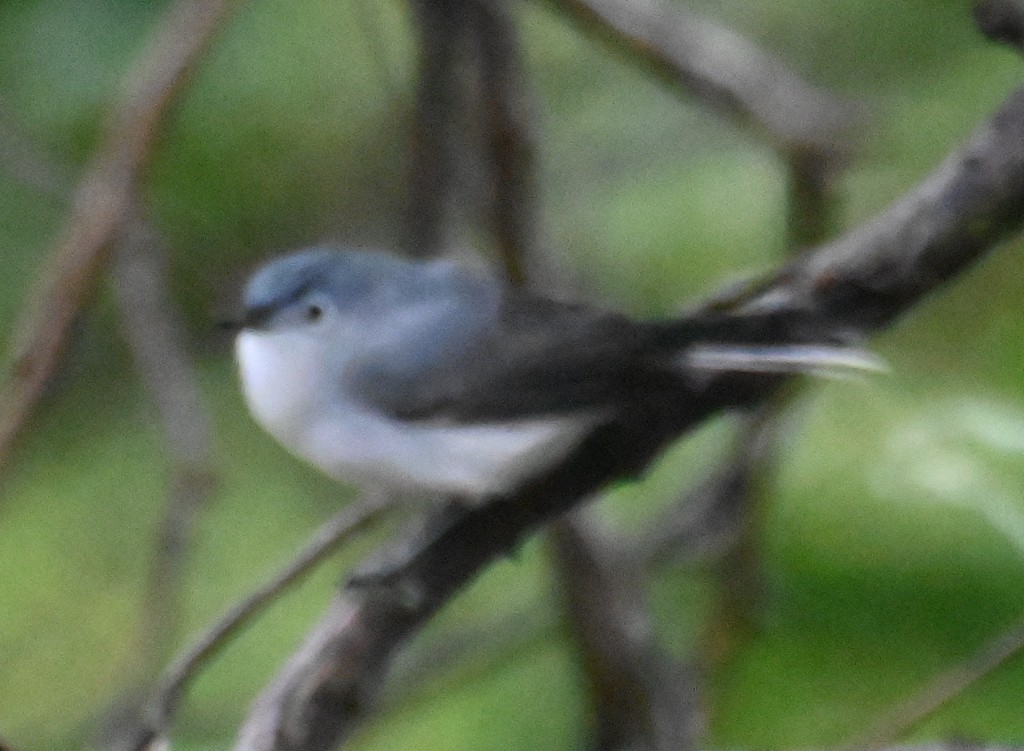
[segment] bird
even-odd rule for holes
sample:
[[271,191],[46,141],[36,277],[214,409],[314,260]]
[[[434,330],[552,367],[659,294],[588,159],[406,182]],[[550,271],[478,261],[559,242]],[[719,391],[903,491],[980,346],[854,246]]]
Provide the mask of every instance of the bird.
[[484,269],[447,258],[417,260],[379,250],[318,246],[275,257],[256,269],[245,284],[236,322],[235,355],[244,399],[255,421],[286,449],[333,478],[357,485],[442,494],[474,503],[512,492],[558,463],[591,432],[616,421],[675,421],[681,432],[704,411],[709,388],[717,388],[712,407],[741,407],[763,393],[765,385],[792,373],[879,370],[885,365],[816,316],[780,311],[739,314],[701,311],[673,318],[644,320],[584,303],[561,301],[512,285]]

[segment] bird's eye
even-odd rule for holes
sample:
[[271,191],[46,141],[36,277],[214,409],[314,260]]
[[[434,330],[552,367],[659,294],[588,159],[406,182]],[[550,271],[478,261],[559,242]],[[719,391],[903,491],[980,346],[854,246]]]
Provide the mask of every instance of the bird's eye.
[[306,309],[306,320],[309,322],[315,322],[321,319],[323,315],[323,309],[320,305],[314,304],[310,304]]

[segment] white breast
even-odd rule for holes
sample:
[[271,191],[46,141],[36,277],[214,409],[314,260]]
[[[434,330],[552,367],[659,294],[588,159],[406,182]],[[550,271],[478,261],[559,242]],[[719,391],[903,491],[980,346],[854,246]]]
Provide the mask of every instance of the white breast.
[[580,438],[591,422],[577,418],[549,418],[498,424],[441,425],[424,422],[401,422],[343,395],[341,374],[327,374],[323,352],[317,350],[316,340],[279,334],[246,331],[236,339],[236,353],[245,399],[256,421],[289,450],[335,478],[356,483],[375,482],[394,486],[477,497],[511,488],[521,478],[535,473],[562,457]]
[[525,421],[503,424],[435,425],[423,423],[405,423],[349,405],[343,412],[326,415],[316,421],[309,440],[298,452],[327,473],[351,481],[375,481],[402,487],[458,494],[472,498],[510,489],[522,478],[538,472],[562,456],[582,436],[586,423],[567,418]]
[[286,446],[294,450],[294,445],[308,425],[311,414],[315,413],[326,387],[322,355],[311,338],[277,333],[244,331],[236,338],[236,355],[243,392],[250,411],[261,426]]

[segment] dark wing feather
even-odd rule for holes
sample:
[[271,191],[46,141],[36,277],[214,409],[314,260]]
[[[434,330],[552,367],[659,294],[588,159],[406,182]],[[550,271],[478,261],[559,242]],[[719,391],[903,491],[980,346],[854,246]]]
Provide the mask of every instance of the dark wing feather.
[[536,297],[520,291],[508,291],[496,318],[488,326],[479,328],[474,345],[438,359],[432,367],[405,376],[392,372],[362,373],[362,394],[376,406],[399,418],[467,422],[525,419],[542,416],[599,413],[650,393],[679,387],[680,373],[646,354],[655,339],[654,330],[622,315]]
[[[378,372],[364,372],[359,380],[364,397],[377,407],[400,419],[458,422],[485,422],[562,415],[597,415],[646,405],[686,413],[703,388],[712,384],[687,372],[678,356],[693,343],[730,343],[763,344],[823,341],[823,327],[810,317],[793,313],[740,316],[716,313],[700,313],[676,320],[641,322],[613,312],[541,298],[520,290],[507,290],[496,316],[480,326],[469,320],[466,327],[476,331],[475,343],[433,358],[433,365],[410,372],[390,371],[378,362]],[[735,400],[724,394],[716,397],[724,402],[744,403],[747,388],[765,377],[738,376]]]

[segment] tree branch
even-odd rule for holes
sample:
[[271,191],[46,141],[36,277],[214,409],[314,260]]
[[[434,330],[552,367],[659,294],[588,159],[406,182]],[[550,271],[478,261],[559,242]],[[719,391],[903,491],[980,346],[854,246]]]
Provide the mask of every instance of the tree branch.
[[168,667],[134,723],[124,728],[108,747],[117,751],[150,751],[162,747],[185,692],[193,679],[207,662],[216,654],[254,618],[289,587],[299,581],[355,534],[381,518],[384,513],[395,506],[391,497],[383,493],[363,495],[358,501],[349,505],[321,526],[294,558],[279,571],[224,614]]
[[404,224],[407,233],[403,248],[413,256],[424,257],[436,255],[446,247],[452,201],[460,168],[465,169],[469,150],[464,143],[468,128],[457,129],[454,124],[465,111],[465,83],[463,79],[470,27],[469,0],[412,0],[417,38],[418,66],[415,118],[412,137],[409,182],[409,202]]
[[548,0],[583,31],[605,42],[631,62],[653,72],[662,81],[696,97],[698,101],[756,134],[784,152],[809,151],[833,157],[844,157],[855,143],[855,133],[863,118],[860,108],[804,81],[777,59],[733,31],[661,0]]
[[1008,45],[1020,52],[1024,53],[1024,5],[1018,0],[977,0],[974,5],[973,10],[974,19],[981,32],[991,40]]
[[37,301],[16,325],[11,370],[0,397],[0,461],[1,465],[59,363],[71,325],[87,301],[108,258],[110,246],[125,221],[166,119],[216,33],[238,0],[177,0],[169,9],[142,56],[125,79],[123,91],[97,153],[75,191],[71,212],[50,255],[50,261],[31,300]]
[[[585,499],[614,478],[638,475],[670,439],[720,409],[722,396],[738,385],[730,375],[711,382],[703,400],[676,414],[664,409],[596,429],[557,467],[517,491],[514,496],[471,509],[398,561],[389,573],[370,583],[351,583],[337,596],[302,646],[256,701],[235,749],[243,750],[288,749],[325,750],[335,747],[357,727],[396,649],[460,588],[490,562],[514,549],[526,534]],[[1024,221],[1024,90],[1013,93],[999,111],[932,175],[875,219],[831,243],[802,255],[737,301],[749,307],[815,312],[858,330],[871,331],[886,325],[921,298],[981,258],[998,240],[1019,229]],[[776,384],[768,383],[748,393],[752,401],[768,395]]]
[[683,751],[694,747],[702,729],[699,683],[695,669],[688,670],[658,646],[644,594],[644,570],[636,553],[619,545],[600,529],[589,509],[580,509],[555,521],[552,536],[561,588],[566,601],[565,614],[578,641],[590,690],[595,735],[588,747],[598,751],[621,751],[627,749],[648,749],[652,751]]
[[935,713],[984,677],[990,674],[1009,660],[1024,651],[1024,621],[1023,619],[984,644],[964,661],[941,673],[927,683],[925,687],[887,712],[872,725],[844,747],[848,749],[867,748],[872,749],[881,747],[892,740],[903,736],[928,717]]
[[1014,91],[992,117],[980,127],[926,179],[876,217],[817,250],[794,259],[760,285],[734,300],[750,308],[772,307],[812,310],[856,330],[872,331],[886,326],[925,296],[978,261],[1009,235],[1020,230],[1024,219],[1024,88]]
[[184,341],[184,327],[171,302],[166,285],[167,247],[142,216],[142,207],[134,205],[118,237],[111,270],[121,314],[121,328],[132,351],[136,366],[156,407],[164,433],[170,478],[170,486],[151,564],[148,603],[144,611],[143,652],[147,676],[163,664],[176,637],[180,617],[180,585],[196,515],[205,507],[215,485],[209,420],[204,407],[198,379],[189,360]]
[[[745,438],[731,459],[744,465],[727,470],[725,475],[739,481],[719,488],[729,487],[732,492],[719,497],[725,505],[716,515],[728,517],[731,532],[713,563],[719,594],[715,601],[716,613],[705,629],[706,666],[709,670],[728,661],[740,642],[753,634],[766,599],[767,581],[761,548],[767,492],[777,467],[779,429],[805,384],[795,379],[789,386],[773,396],[743,419],[739,427]],[[787,167],[786,236],[787,257],[792,257],[805,248],[823,243],[833,235],[839,211],[836,180],[844,164],[816,150],[801,148],[782,155]]]
[[6,101],[0,98],[0,167],[12,177],[29,188],[56,201],[65,201],[70,190],[71,179],[70,172],[66,166],[57,162],[26,134]]
[[522,66],[520,46],[516,29],[504,3],[497,0],[484,0],[476,6],[474,29],[478,48],[483,112],[491,170],[489,208],[491,229],[506,276],[514,285],[526,284],[539,260],[537,240],[540,230],[535,162],[536,152],[533,142],[532,120]]
[[[563,596],[565,617],[571,629],[588,688],[595,748],[604,751],[637,748],[684,750],[694,744],[700,722],[698,691],[693,675],[660,650],[647,611],[644,582],[638,562],[616,548],[584,508],[560,518],[550,532],[554,569]],[[475,5],[475,33],[479,52],[484,116],[492,173],[489,207],[492,232],[507,279],[516,285],[531,284],[546,278],[539,273],[552,260],[537,247],[543,224],[539,217],[532,121],[522,69],[522,54],[516,30],[503,0],[486,0]]]

